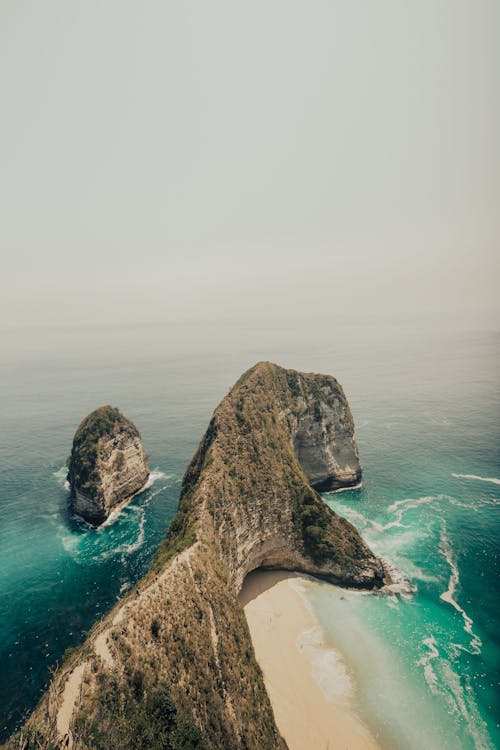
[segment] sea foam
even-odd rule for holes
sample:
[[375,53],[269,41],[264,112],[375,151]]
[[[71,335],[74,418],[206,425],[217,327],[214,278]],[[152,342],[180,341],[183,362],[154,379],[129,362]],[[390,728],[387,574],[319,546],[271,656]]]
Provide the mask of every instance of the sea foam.
[[480,654],[482,646],[482,641],[472,630],[473,621],[464,609],[458,603],[455,598],[455,593],[460,581],[458,568],[447,532],[444,525],[441,531],[440,548],[440,552],[447,562],[451,570],[451,574],[449,578],[448,587],[446,591],[440,594],[440,599],[450,604],[455,610],[461,614],[464,622],[464,630],[470,637],[469,649],[459,644],[455,646],[461,650],[466,650],[474,654]]
[[461,478],[491,483],[493,484],[500,485],[500,479],[492,477],[483,477],[478,475],[470,474],[452,473],[452,476],[456,478]]
[[418,661],[418,665],[423,667],[425,680],[432,694],[442,696],[448,705],[450,713],[454,713],[464,721],[466,731],[472,739],[476,750],[492,750],[486,726],[479,712],[469,680],[465,678],[465,689],[459,676],[453,669],[449,661],[441,655],[435,637],[430,636],[423,639],[423,644],[427,650]]
[[70,487],[69,483],[66,478],[67,476],[68,468],[66,464],[65,464],[57,470],[53,472],[53,476],[56,478],[58,484],[63,487],[67,491],[69,491]]
[[297,645],[307,658],[311,665],[313,677],[327,700],[339,704],[347,705],[353,696],[353,683],[342,656],[338,651],[327,645],[325,641],[324,634],[320,626],[315,626],[299,634]]

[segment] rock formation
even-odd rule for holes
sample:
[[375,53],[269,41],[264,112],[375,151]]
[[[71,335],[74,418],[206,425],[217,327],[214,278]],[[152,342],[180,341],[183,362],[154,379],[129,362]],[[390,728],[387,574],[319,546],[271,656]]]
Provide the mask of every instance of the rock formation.
[[90,523],[97,525],[103,522],[115,508],[126,503],[143,488],[149,476],[147,456],[141,442],[140,434],[134,424],[123,416],[119,410],[110,406],[104,406],[95,410],[82,421],[75,434],[69,464],[67,477],[71,489],[74,511]]
[[64,666],[22,731],[30,747],[67,746],[84,750],[132,749],[281,750],[286,746],[279,734],[237,594],[247,573],[259,567],[305,571],[341,585],[377,589],[390,581],[381,561],[374,556],[352,525],[331,510],[313,488],[351,485],[359,480],[360,468],[353,436],[353,422],[343,390],[333,377],[299,373],[261,362],[244,374],[216,409],[205,435],[183,478],[179,508],[147,576],[93,631],[71,662]]

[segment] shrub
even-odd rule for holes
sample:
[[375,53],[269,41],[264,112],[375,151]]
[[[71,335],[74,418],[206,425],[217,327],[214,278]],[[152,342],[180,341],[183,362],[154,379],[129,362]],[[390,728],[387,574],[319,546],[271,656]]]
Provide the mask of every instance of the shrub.
[[159,635],[160,629],[160,621],[156,617],[152,620],[151,625],[151,631],[153,638],[157,639]]

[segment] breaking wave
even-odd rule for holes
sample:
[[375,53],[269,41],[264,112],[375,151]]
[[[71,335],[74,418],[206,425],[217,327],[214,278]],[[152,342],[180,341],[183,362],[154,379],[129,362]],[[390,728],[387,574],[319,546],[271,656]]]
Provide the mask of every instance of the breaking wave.
[[153,486],[155,483],[161,479],[170,479],[174,476],[171,474],[165,473],[157,469],[153,469],[150,473],[149,477],[142,491],[146,490]]
[[[119,556],[126,557],[138,551],[145,544],[146,532],[147,508],[155,497],[169,486],[172,475],[156,469],[151,472],[148,482],[135,499],[110,513],[109,517],[97,529],[77,516],[71,516],[71,524],[67,523],[59,514],[55,514],[53,520],[58,527],[57,535],[66,552],[77,562],[84,563],[89,560],[99,561]],[[65,466],[53,474],[60,484],[67,470]]]
[[297,645],[307,658],[312,668],[313,677],[327,700],[339,704],[348,704],[353,695],[354,689],[353,683],[341,654],[336,650],[327,645],[324,638],[324,634],[320,626],[315,626],[299,634]]
[[496,485],[500,485],[500,479],[492,477],[484,477],[477,475],[470,474],[452,473],[452,476],[456,478],[461,478],[491,483]]
[[358,483],[358,484],[350,486],[340,488],[326,492],[323,494],[329,495],[338,494],[343,492],[356,490],[360,489],[364,486],[363,485],[362,481]]
[[432,663],[433,660],[439,657],[436,640],[433,635],[422,640],[424,644],[428,650],[427,654],[423,655],[417,663],[419,665],[423,667],[426,681],[432,693],[435,694],[439,693],[438,686],[438,678],[434,670]]
[[481,716],[475,701],[469,678],[465,676],[465,687],[447,659],[441,655],[436,639],[432,635],[423,639],[422,643],[426,647],[426,651],[417,662],[417,665],[423,667],[423,671],[426,682],[432,694],[442,696],[447,704],[449,712],[461,718],[465,724],[465,729],[472,739],[476,750],[493,750],[488,735],[487,727]]
[[440,553],[446,560],[451,570],[447,591],[440,593],[440,599],[451,605],[455,610],[461,614],[464,622],[464,630],[470,637],[469,649],[459,644],[454,644],[457,649],[469,651],[469,653],[476,654],[481,653],[482,645],[482,640],[472,631],[473,621],[464,609],[458,603],[455,598],[455,593],[460,582],[458,566],[454,557],[450,541],[444,525],[441,532],[440,545]]
[[68,470],[67,464],[65,464],[57,470],[53,472],[53,476],[56,478],[57,483],[67,491],[69,491],[70,487],[69,483],[66,478]]

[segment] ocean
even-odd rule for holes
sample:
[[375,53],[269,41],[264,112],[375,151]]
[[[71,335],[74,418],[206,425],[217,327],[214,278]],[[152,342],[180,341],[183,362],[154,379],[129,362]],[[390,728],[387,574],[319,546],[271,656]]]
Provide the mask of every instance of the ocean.
[[[205,322],[106,327],[5,330],[2,337],[0,463],[0,739],[5,739],[31,711],[65,650],[79,644],[92,625],[144,574],[176,509],[182,475],[207,426],[212,411],[244,369],[263,359],[303,370],[334,374],[344,387],[352,409],[364,472],[362,488],[323,496],[333,509],[353,522],[373,549],[398,569],[408,583],[402,595],[386,597],[347,592],[320,583],[308,590],[309,600],[326,635],[346,664],[358,713],[386,750],[490,750],[500,746],[498,541],[500,528],[499,406],[500,336],[490,321],[451,320],[438,317],[367,318],[345,315],[333,320],[221,324]],[[70,515],[64,467],[76,426],[92,409],[108,403],[119,407],[139,428],[153,469],[149,487],[98,531]]]

